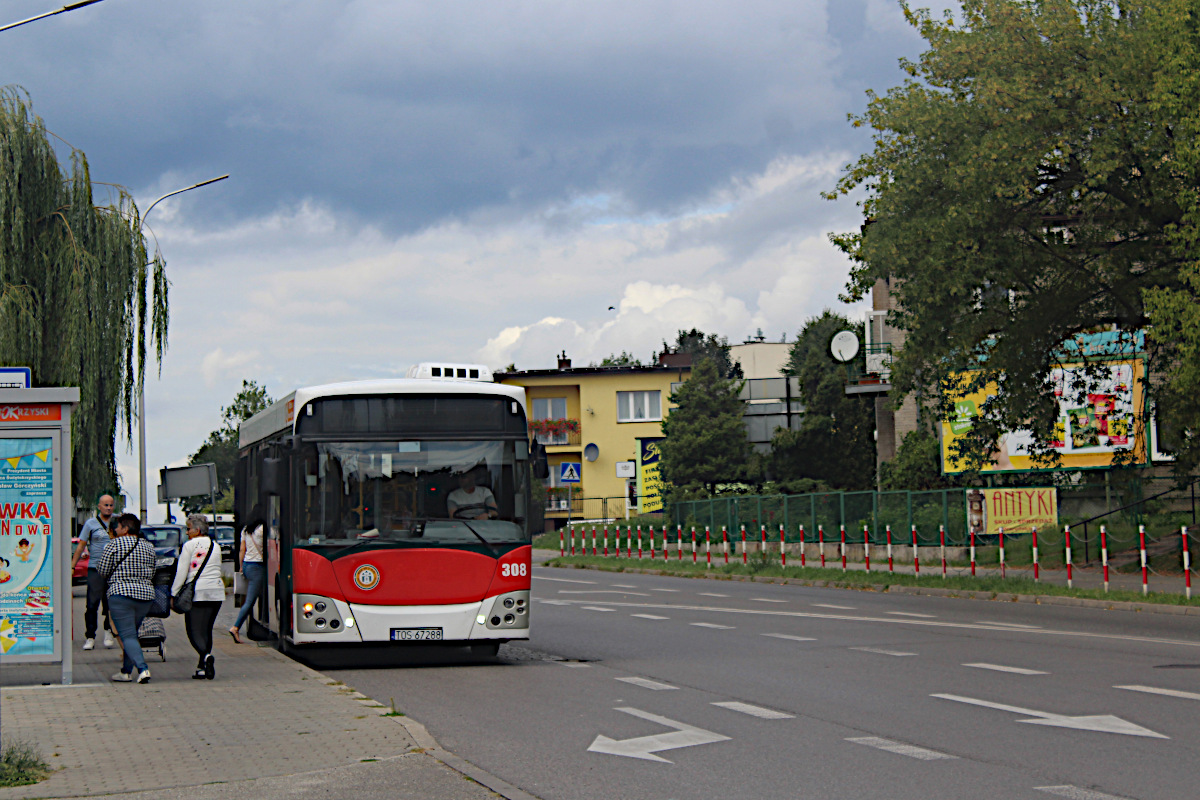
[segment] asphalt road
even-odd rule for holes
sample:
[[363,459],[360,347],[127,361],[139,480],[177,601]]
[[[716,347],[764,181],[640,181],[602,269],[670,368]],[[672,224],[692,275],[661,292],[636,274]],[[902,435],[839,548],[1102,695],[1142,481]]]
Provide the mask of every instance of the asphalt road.
[[721,581],[536,568],[531,642],[503,647],[498,658],[480,665],[455,652],[353,652],[354,668],[337,667],[324,657],[311,662],[361,692],[404,711],[425,724],[443,747],[545,800],[726,798],[1032,798],[1172,800],[1195,797],[1200,748],[1200,636],[1193,618]]

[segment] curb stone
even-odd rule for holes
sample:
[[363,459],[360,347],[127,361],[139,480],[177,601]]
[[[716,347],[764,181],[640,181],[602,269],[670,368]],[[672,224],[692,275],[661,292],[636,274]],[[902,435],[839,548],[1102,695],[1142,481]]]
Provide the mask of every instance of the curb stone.
[[[529,794],[440,746],[424,725],[406,716],[387,717],[401,725],[424,753],[444,765],[481,785],[507,800],[541,800],[535,796]],[[318,679],[331,688],[344,689],[343,685],[320,672],[298,662],[272,648],[266,648],[271,656],[285,661],[310,677]],[[342,693],[358,700],[378,703],[372,706],[364,702],[364,707],[378,709],[382,717],[390,708],[356,691]]]
[[[884,593],[942,597],[961,599],[1031,603],[1041,605],[1053,605],[1171,615],[1200,616],[1200,607],[1126,601],[1098,600],[1055,595],[1025,595],[930,587],[904,586],[889,586],[884,589]],[[836,581],[733,575],[710,576],[702,574],[696,575],[680,575],[653,569],[623,568],[621,572],[629,574],[640,574],[708,580],[723,580],[877,592],[881,591],[878,586],[844,584]],[[609,571],[593,565],[577,564],[568,568],[598,571]]]

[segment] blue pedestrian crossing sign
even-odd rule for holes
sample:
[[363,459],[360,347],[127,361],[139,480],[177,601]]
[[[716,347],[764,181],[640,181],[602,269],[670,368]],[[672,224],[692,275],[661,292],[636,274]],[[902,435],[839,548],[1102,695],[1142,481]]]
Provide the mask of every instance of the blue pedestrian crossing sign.
[[581,462],[562,462],[560,465],[560,472],[559,483],[581,483]]

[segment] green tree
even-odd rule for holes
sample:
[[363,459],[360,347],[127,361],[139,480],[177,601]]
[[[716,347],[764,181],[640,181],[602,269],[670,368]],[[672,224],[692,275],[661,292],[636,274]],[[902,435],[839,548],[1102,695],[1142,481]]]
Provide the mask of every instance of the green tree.
[[[233,484],[238,456],[238,428],[241,422],[271,405],[274,401],[268,394],[265,387],[251,380],[244,380],[241,388],[231,404],[221,409],[222,426],[212,432],[197,451],[190,456],[188,464],[215,463],[217,470],[219,494],[217,501],[217,512],[229,512],[233,510]],[[187,511],[197,511],[210,505],[205,497],[189,498],[183,505]]]
[[876,448],[874,439],[875,419],[873,401],[866,395],[850,396],[845,395],[846,369],[832,358],[830,347],[832,339],[838,331],[849,330],[863,338],[863,325],[851,323],[843,316],[826,309],[820,316],[808,320],[791,349],[785,373],[799,378],[800,397],[804,405],[804,414],[799,430],[778,429],[773,439],[769,463],[773,478],[784,485],[801,481],[818,481],[832,489],[851,490],[872,488],[875,483]]
[[964,481],[953,475],[943,475],[941,465],[941,444],[936,436],[924,428],[905,434],[893,460],[882,464],[880,470],[880,487],[884,490],[933,490],[965,485]]
[[664,481],[676,487],[702,486],[711,494],[717,484],[741,481],[746,475],[750,448],[742,418],[743,404],[739,397],[740,383],[723,377],[718,372],[716,360],[704,358],[693,364],[690,376],[670,398],[677,407],[662,422],[665,439],[660,443],[661,471]]
[[[1196,166],[1175,159],[1176,122],[1172,111],[1156,101],[1155,78],[1164,68],[1165,38],[1195,36],[1195,18],[1176,28],[1151,22],[1169,0],[964,0],[959,22],[904,8],[905,14],[929,45],[918,61],[902,63],[911,78],[882,96],[870,93],[867,111],[852,124],[875,129],[875,147],[850,166],[830,197],[865,189],[862,230],[831,237],[855,261],[846,299],[861,300],[877,280],[888,279],[901,307],[890,318],[907,336],[893,363],[892,381],[900,397],[923,388],[974,390],[996,380],[999,393],[984,407],[964,453],[981,464],[1001,431],[1031,428],[1046,457],[1058,408],[1045,384],[1052,369],[1060,363],[1062,342],[1097,325],[1114,324],[1129,332],[1148,322],[1142,293],[1152,288],[1180,289],[1181,252],[1171,247],[1170,232],[1185,219],[1181,198],[1199,183]],[[954,411],[947,392],[935,392],[938,415],[947,418]],[[969,386],[959,386],[956,377],[972,370]]]
[[[131,438],[134,394],[143,380],[148,338],[160,363],[166,344],[168,320],[168,288],[162,256],[149,257],[137,208],[127,190],[112,186],[113,202],[97,205],[85,154],[71,147],[69,169],[60,164],[43,121],[33,114],[28,96],[16,87],[0,88],[0,364],[30,367],[35,386],[79,386],[81,401],[72,418],[72,478],[75,495],[86,498],[117,490],[115,444],[118,416]],[[154,289],[147,297],[148,278]]]
[[603,359],[598,365],[594,363],[590,366],[611,367],[609,366],[630,367],[639,367],[643,366],[641,360],[623,350],[620,354],[611,354]]
[[694,363],[706,358],[715,361],[720,376],[727,378],[741,378],[743,374],[740,365],[732,362],[730,354],[730,346],[726,337],[719,337],[714,334],[707,334],[694,328],[688,331],[678,330],[675,343],[662,342],[664,351],[675,354],[687,353],[692,355]]

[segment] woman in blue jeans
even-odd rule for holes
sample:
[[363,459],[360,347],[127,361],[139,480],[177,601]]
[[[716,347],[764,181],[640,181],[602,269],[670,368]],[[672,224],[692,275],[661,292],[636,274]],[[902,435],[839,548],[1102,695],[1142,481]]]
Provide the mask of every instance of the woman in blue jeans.
[[126,513],[116,518],[114,538],[107,544],[97,567],[98,573],[108,581],[107,593],[111,619],[116,628],[123,650],[123,662],[121,671],[111,677],[115,682],[132,682],[137,669],[136,683],[147,683],[151,677],[138,638],[138,630],[148,611],[155,596],[152,580],[156,557],[154,547],[141,536],[139,517]]
[[243,530],[241,538],[240,556],[241,570],[247,584],[246,595],[234,625],[228,630],[235,642],[241,643],[240,629],[256,604],[264,587],[266,573],[264,553],[264,517],[257,505],[250,515],[250,520]]

